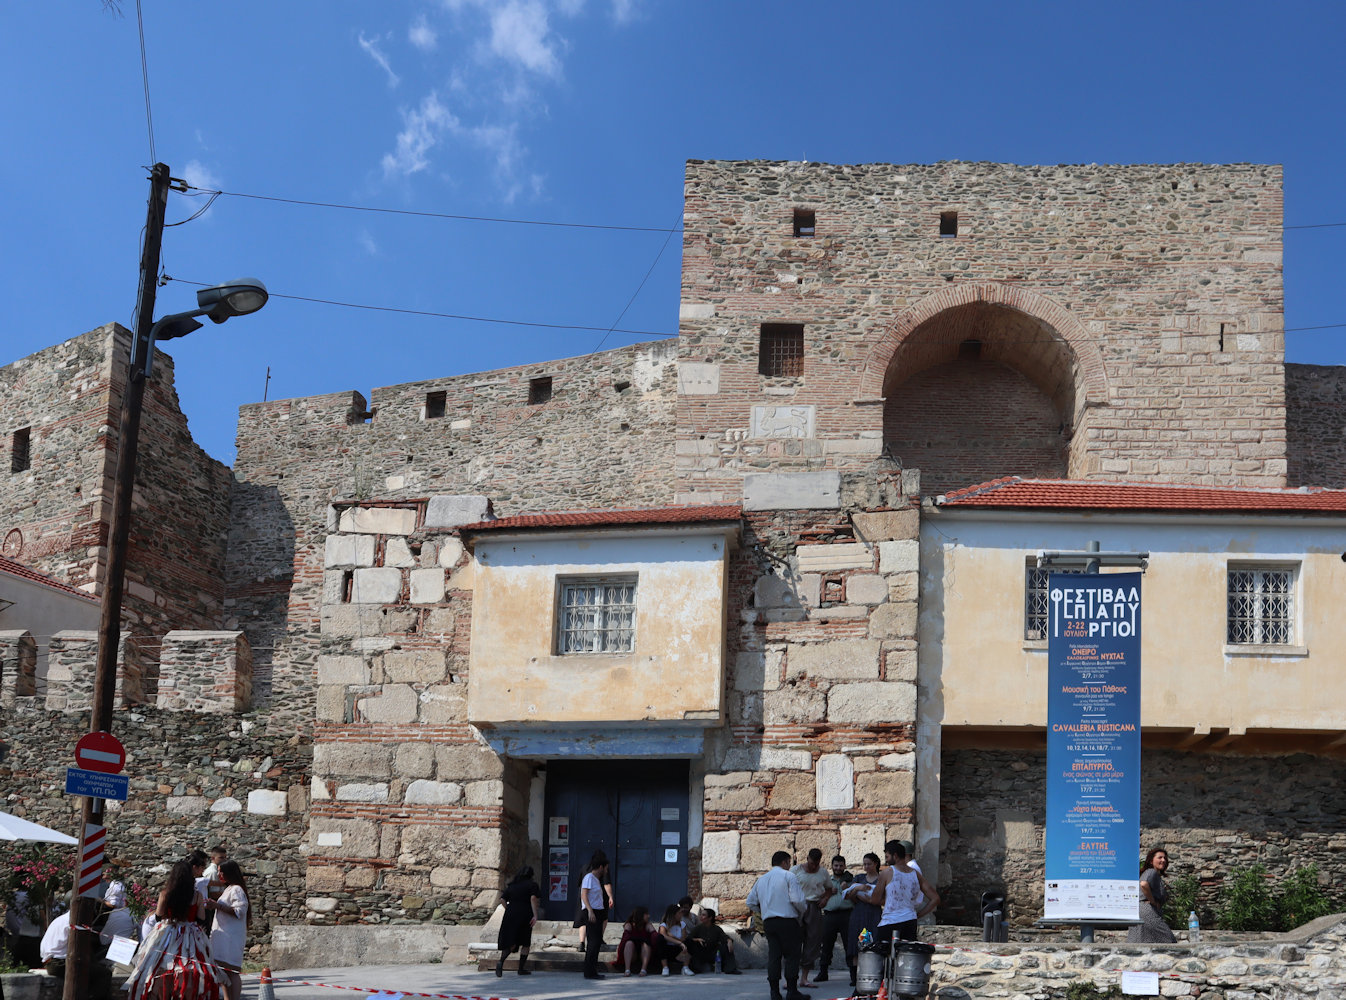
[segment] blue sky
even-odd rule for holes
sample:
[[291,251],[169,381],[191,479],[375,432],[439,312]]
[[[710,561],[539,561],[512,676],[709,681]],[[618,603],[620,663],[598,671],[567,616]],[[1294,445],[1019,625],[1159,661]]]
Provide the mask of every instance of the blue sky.
[[[984,160],[1030,163],[1283,162],[1287,226],[1345,223],[1346,6],[1339,3],[839,3],[727,0],[245,0],[223,3],[142,0],[156,156],[193,184],[247,194],[452,214],[666,229],[679,223],[683,164],[687,158],[804,159],[831,162]],[[324,209],[224,196],[198,220],[166,230],[163,269],[172,278],[205,282],[256,274],[276,293],[441,313],[599,328],[560,330],[392,314],[274,298],[263,312],[171,343],[180,395],[195,438],[215,457],[232,462],[237,406],[262,399],[268,365],[271,399],[373,387],[568,356],[649,338],[608,328],[676,334],[680,240],[667,234],[473,222]],[[150,161],[134,0],[122,0],[120,18],[94,0],[7,3],[0,12],[1,225],[6,235],[2,364],[109,321],[131,324]],[[1346,307],[1335,294],[1346,257],[1346,227],[1286,232],[1287,328],[1346,323]],[[1289,360],[1346,365],[1346,328],[1287,334]],[[194,307],[193,287],[175,280],[160,290],[157,315]],[[204,199],[172,195],[169,221],[189,217]]]

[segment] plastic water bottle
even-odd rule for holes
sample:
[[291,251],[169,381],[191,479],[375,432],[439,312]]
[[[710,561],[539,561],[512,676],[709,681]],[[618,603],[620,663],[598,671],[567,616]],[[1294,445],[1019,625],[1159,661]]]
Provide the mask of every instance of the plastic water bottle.
[[721,956],[717,948],[714,960],[714,972],[718,974],[721,972]]
[[1189,912],[1188,927],[1188,941],[1193,943],[1201,941],[1201,933],[1199,920],[1194,910]]

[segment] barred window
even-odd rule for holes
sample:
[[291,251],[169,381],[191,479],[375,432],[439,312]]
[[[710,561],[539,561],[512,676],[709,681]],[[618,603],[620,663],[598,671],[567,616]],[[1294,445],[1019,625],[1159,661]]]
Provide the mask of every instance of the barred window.
[[634,651],[634,620],[637,578],[633,576],[579,579],[564,579],[560,582],[557,654],[629,653]]
[[765,376],[798,377],[803,375],[803,358],[804,328],[802,324],[775,323],[763,323],[761,327],[759,374]]
[[1295,643],[1294,568],[1253,568],[1230,566],[1227,576],[1227,640],[1228,644],[1289,645]]
[[1049,618],[1048,579],[1051,572],[1074,574],[1082,573],[1082,569],[1040,568],[1031,562],[1026,566],[1025,577],[1025,640],[1042,640],[1048,638]]

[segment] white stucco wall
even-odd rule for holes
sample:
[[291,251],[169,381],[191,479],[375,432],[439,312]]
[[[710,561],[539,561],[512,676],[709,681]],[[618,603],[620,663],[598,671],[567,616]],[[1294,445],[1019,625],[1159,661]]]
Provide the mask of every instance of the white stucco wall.
[[[723,708],[727,542],[723,528],[685,529],[598,535],[483,537],[476,542],[468,706],[469,721],[479,724],[533,722],[554,724],[705,720],[710,726],[722,720]],[[635,650],[630,654],[558,655],[555,650],[558,578],[603,576],[636,575]]]
[[94,630],[98,628],[101,612],[99,603],[93,599],[80,597],[9,573],[0,572],[0,600],[14,603],[0,610],[0,630],[26,630],[33,635],[37,648],[36,672],[39,692],[44,691],[48,665],[48,649],[50,638],[57,632],[67,630]]

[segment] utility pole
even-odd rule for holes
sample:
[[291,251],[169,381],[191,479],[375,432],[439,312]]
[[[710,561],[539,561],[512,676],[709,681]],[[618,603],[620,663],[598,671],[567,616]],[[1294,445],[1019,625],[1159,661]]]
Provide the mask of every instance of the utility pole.
[[[101,611],[90,732],[111,732],[132,497],[135,479],[139,431],[151,341],[159,265],[170,174],[169,166],[159,162],[153,166],[144,240],[140,265],[136,320],[123,390],[114,487]],[[87,995],[95,933],[89,929],[96,911],[97,901],[79,894],[87,828],[104,826],[104,800],[85,796],[83,806],[71,904],[71,925],[63,1000],[83,1000]]]

